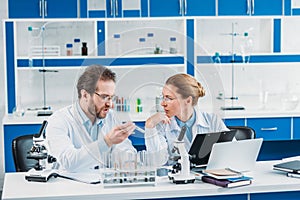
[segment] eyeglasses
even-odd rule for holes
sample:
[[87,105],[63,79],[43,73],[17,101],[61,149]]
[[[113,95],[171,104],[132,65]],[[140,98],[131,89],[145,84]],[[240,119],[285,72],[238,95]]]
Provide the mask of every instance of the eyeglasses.
[[96,92],[93,92],[104,101],[107,102],[111,101],[115,101],[116,97],[116,96],[113,95],[113,96],[108,95],[104,94],[100,94]]
[[173,101],[174,100],[178,98],[173,98],[160,96],[160,101],[169,102]]

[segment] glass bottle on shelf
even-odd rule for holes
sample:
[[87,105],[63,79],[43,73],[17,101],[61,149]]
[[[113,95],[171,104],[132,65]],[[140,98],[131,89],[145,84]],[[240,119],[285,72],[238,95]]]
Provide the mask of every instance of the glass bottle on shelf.
[[29,67],[33,67],[33,63],[32,52],[33,40],[32,31],[33,29],[30,25],[28,28],[28,42],[29,40],[28,49],[28,65]]
[[120,56],[122,51],[121,50],[121,35],[117,33],[113,35],[113,37],[112,44],[113,42],[112,49],[112,55],[119,56]]
[[74,45],[73,50],[73,55],[78,56],[82,55],[81,54],[81,49],[80,38],[74,38],[74,43],[73,47]]
[[143,55],[144,53],[145,55],[146,50],[145,52],[146,46],[145,42],[146,44],[146,39],[142,37],[143,38],[139,38],[139,42],[138,49],[139,54]]
[[87,56],[88,54],[88,50],[87,43],[86,42],[82,42],[81,55],[83,56]]
[[177,52],[177,50],[176,37],[170,37],[169,49],[169,53],[172,54],[176,54]]
[[150,51],[148,52],[153,54],[155,49],[154,40],[154,33],[147,33],[147,40],[146,38],[147,42],[147,49]]
[[253,41],[251,37],[249,36],[248,32],[245,32],[243,36],[243,40],[241,46],[241,51],[243,62],[244,63],[248,63],[250,62],[250,58],[251,54],[253,51]]
[[73,45],[71,43],[67,43],[66,46],[66,55],[68,56],[72,56],[73,54]]

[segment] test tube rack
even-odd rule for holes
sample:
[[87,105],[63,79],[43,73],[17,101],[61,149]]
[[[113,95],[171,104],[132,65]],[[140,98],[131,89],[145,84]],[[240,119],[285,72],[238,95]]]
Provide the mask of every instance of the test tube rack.
[[123,170],[107,168],[102,171],[102,181],[103,187],[110,187],[127,186],[136,185],[134,186],[141,185],[151,185],[155,186],[156,184],[156,170],[154,169],[143,169]]

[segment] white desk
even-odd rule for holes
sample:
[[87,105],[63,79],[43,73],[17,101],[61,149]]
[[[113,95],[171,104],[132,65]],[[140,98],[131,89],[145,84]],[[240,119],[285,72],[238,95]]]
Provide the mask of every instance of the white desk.
[[76,199],[120,199],[135,199],[158,198],[190,197],[195,196],[213,196],[222,197],[222,195],[244,194],[249,199],[250,195],[256,193],[265,193],[298,191],[300,195],[300,179],[286,177],[284,173],[279,172],[272,170],[272,166],[276,161],[266,161],[257,163],[255,171],[249,175],[253,176],[254,179],[252,185],[234,188],[223,188],[196,180],[195,184],[177,185],[172,183],[166,178],[158,178],[157,185],[155,186],[136,186],[107,188],[103,188],[101,184],[96,185],[92,185],[59,178],[52,178],[47,183],[31,182],[27,182],[24,178],[24,173],[6,173],[4,183],[2,199],[4,200],[13,199],[39,199],[43,198],[50,199],[62,199],[62,198],[75,200]]

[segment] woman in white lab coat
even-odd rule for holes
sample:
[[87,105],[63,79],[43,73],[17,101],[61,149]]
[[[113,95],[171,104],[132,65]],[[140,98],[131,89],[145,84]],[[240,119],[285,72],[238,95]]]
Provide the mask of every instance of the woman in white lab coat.
[[205,91],[201,84],[193,77],[187,74],[177,74],[169,77],[163,88],[161,105],[164,109],[164,112],[159,112],[153,115],[146,120],[145,129],[146,127],[145,140],[146,147],[148,151],[156,152],[160,152],[161,156],[158,162],[162,165],[167,163],[170,165],[175,163],[169,158],[176,156],[176,152],[172,152],[174,145],[174,141],[178,138],[180,131],[183,126],[187,127],[186,133],[183,139],[187,152],[189,150],[194,139],[197,134],[212,132],[227,131],[228,129],[221,119],[215,114],[210,114],[205,112],[201,112],[197,106],[199,97],[203,97],[205,95]]

